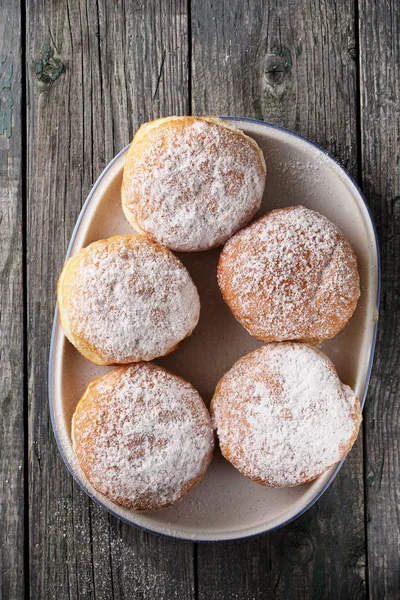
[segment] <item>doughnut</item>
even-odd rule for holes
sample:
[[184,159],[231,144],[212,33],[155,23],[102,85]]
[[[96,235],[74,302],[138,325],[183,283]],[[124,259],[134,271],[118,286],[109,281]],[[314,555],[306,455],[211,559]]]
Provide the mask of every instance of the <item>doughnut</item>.
[[172,250],[188,252],[205,250],[221,245],[252,219],[260,206],[265,183],[266,167],[262,151],[254,140],[235,127],[216,117],[201,117],[187,116],[162,118],[142,125],[136,134],[127,153],[123,176],[122,193],[122,207],[128,221],[138,233],[145,234]]
[[319,350],[299,342],[270,343],[242,358],[226,373],[218,384],[211,405],[211,412],[223,456],[245,476],[262,485],[273,487],[294,486],[312,481],[346,456],[356,439],[361,421],[360,403],[350,387],[341,383],[332,362]]
[[73,415],[72,426],[73,448],[79,464],[86,477],[95,489],[109,500],[128,509],[141,511],[165,508],[174,504],[201,480],[212,458],[214,443],[214,435],[209,413],[197,391],[183,379],[152,363],[138,363],[133,365],[119,367],[89,384]]
[[149,360],[171,353],[183,339],[191,334],[199,319],[200,303],[197,289],[185,267],[169,250],[139,235],[120,235],[92,243],[67,261],[59,278],[57,293],[60,322],[65,335],[85,358],[99,365],[124,364]]
[[296,206],[272,211],[232,237],[222,249],[218,266],[218,281],[223,297],[236,318],[251,335],[265,342],[296,340],[307,341],[322,341],[333,337],[341,330],[351,317],[356,307],[360,294],[359,277],[356,257],[350,244],[338,228],[325,217],[302,206]]

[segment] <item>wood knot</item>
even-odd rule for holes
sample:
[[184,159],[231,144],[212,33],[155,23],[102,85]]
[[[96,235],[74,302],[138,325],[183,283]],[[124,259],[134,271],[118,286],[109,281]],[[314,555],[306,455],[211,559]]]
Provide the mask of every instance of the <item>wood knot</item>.
[[273,53],[267,55],[265,61],[265,67],[264,71],[267,88],[269,92],[279,100],[280,100],[283,95],[286,88],[286,82],[287,78],[290,73],[292,64],[291,53],[289,49],[283,46],[271,45],[269,50]]
[[280,84],[283,80],[285,76],[287,68],[287,64],[285,58],[282,56],[271,54],[266,57],[265,71],[265,75],[267,80],[269,84],[274,86]]
[[348,48],[348,53],[350,57],[353,61],[356,61],[357,57],[357,51],[356,47],[352,47],[354,46]]
[[65,71],[65,67],[61,60],[53,56],[53,52],[49,44],[44,44],[41,55],[35,62],[35,68],[36,78],[45,88],[49,88],[60,76]]

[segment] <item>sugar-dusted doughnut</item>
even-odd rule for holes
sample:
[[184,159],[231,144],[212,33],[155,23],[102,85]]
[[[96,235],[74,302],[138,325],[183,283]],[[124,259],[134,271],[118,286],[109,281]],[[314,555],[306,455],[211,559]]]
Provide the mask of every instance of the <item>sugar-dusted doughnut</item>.
[[167,249],[142,236],[132,235],[122,235],[92,243],[66,262],[58,282],[58,304],[61,325],[67,337],[85,358],[99,365],[124,364],[146,360],[165,355],[174,350],[181,340],[190,335],[199,320],[200,303],[197,290],[188,272],[179,260]]
[[209,413],[197,391],[188,383],[181,378],[152,363],[140,363],[133,365],[121,367],[90,383],[74,413],[72,427],[73,447],[81,469],[95,489],[116,504],[135,510],[150,510],[168,507],[176,502],[201,480],[212,458],[214,443],[214,435]]
[[255,337],[265,342],[291,340],[320,341],[333,337],[348,322],[356,307],[360,292],[356,257],[350,244],[338,228],[325,217],[302,206],[296,206],[272,211],[238,233],[227,242],[221,254],[218,269],[218,281],[223,297],[239,322]]
[[311,481],[341,460],[350,450],[357,436],[361,420],[361,414],[358,400],[350,387],[341,383],[331,361],[318,349],[296,342],[268,344],[242,358],[226,373],[217,386],[211,405],[211,412],[217,432],[222,453],[241,473],[256,482],[267,486],[276,487],[294,486]]
[[123,210],[130,224],[140,233],[144,233],[173,250],[182,251],[195,251],[206,250],[223,244],[228,238],[251,220],[260,206],[264,188],[266,169],[263,154],[255,141],[236,128],[219,118],[186,116],[162,118],[142,125],[136,134],[127,153],[123,176],[122,195]]

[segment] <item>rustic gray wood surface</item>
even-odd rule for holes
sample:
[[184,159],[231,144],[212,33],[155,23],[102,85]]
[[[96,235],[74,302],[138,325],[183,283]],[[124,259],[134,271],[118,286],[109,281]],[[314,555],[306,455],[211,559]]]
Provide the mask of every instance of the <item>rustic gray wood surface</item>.
[[24,374],[25,370],[24,349],[23,223],[23,193],[22,182],[23,172],[21,114],[22,86],[21,33],[21,20],[19,8],[10,0],[0,0],[0,280],[1,284],[0,299],[0,598],[22,598],[24,594],[24,510],[24,438]]
[[32,597],[116,599],[132,596],[139,598],[188,598],[194,597],[194,579],[193,546],[153,536],[122,524],[94,505],[72,480],[58,452],[52,432],[47,403],[47,368],[50,336],[55,302],[55,287],[73,228],[81,207],[95,180],[114,154],[128,143],[139,123],[161,115],[187,112],[188,69],[187,64],[188,48],[186,4],[182,2],[146,4],[105,2],[95,5],[77,0],[53,3],[51,12],[44,11],[38,2],[29,3],[27,14],[28,114],[28,264],[29,426],[31,452],[29,464],[29,578]]
[[[350,49],[355,47],[354,6],[351,2],[337,10],[335,3],[321,2],[317,5],[298,1],[276,8],[263,1],[247,3],[229,0],[206,6],[201,0],[192,3],[193,67],[193,112],[200,113],[246,115],[283,125],[304,134],[335,154],[354,176],[357,172],[356,81],[356,66]],[[362,441],[361,436],[328,493],[307,514],[284,530],[254,541],[220,546],[201,545],[198,549],[199,598],[206,600],[228,597],[262,598],[264,593],[277,598],[305,598],[311,589],[318,598],[364,598],[366,587]],[[247,569],[231,569],[232,564],[247,565]],[[335,560],[332,556],[341,556],[341,560]]]
[[361,183],[374,216],[380,240],[382,271],[381,307],[377,349],[364,418],[365,446],[365,504],[367,531],[367,558],[371,598],[400,598],[400,421],[399,417],[400,395],[400,148],[400,44],[399,40],[400,22],[400,4],[395,0],[378,5],[368,0],[360,2],[360,80],[361,102]]
[[[0,199],[1,330],[0,533],[1,599],[160,599],[239,600],[317,598],[400,598],[399,517],[399,424],[398,409],[400,346],[399,340],[400,165],[398,145],[400,140],[400,8],[396,0],[380,3],[364,0],[337,3],[332,0],[275,2],[268,0],[221,0],[213,3],[202,0],[96,0],[59,0],[47,3],[0,1]],[[182,543],[142,532],[120,522],[95,505],[72,480],[58,452],[52,432],[47,401],[48,354],[55,299],[55,285],[80,208],[101,170],[130,139],[140,123],[160,116],[191,113],[240,115],[263,119],[301,132],[332,152],[359,181],[373,211],[381,242],[383,273],[382,307],[377,354],[365,412],[364,429],[332,487],[309,512],[282,530],[251,540],[213,545]]]

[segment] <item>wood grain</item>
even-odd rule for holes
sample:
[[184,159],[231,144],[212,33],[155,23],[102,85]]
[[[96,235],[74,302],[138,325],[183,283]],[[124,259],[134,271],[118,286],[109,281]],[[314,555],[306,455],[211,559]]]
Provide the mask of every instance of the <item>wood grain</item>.
[[199,114],[219,114],[249,116],[288,127],[304,134],[331,151],[352,173],[356,173],[357,152],[356,147],[356,76],[353,2],[339,4],[328,1],[315,3],[290,1],[286,3],[270,0],[254,0],[247,2],[234,2],[204,3],[200,0],[193,0],[192,9],[193,58],[192,79],[193,112]]
[[24,393],[23,292],[22,153],[21,109],[22,87],[21,58],[21,18],[19,5],[7,0],[0,0],[0,217],[0,278],[1,282],[0,305],[0,497],[0,598],[6,600],[22,599],[24,593]]
[[[294,129],[314,140],[335,154],[353,174],[357,174],[356,72],[355,55],[354,6],[351,2],[342,4],[326,1],[316,3],[296,2],[281,3],[263,0],[208,3],[194,0],[192,4],[192,100],[194,113],[241,115],[262,119]],[[360,437],[330,491],[305,515],[281,531],[250,541],[213,546],[199,546],[197,568],[200,600],[225,599],[292,598],[364,598],[366,594],[365,544],[362,441]]]
[[55,303],[55,287],[72,230],[82,204],[95,180],[114,154],[128,143],[140,122],[165,114],[186,113],[188,100],[187,57],[187,24],[186,3],[180,0],[167,3],[149,2],[62,0],[51,4],[29,0],[27,6],[28,128],[28,251],[29,421],[30,589],[32,598],[83,599],[136,598],[194,598],[193,575],[193,546],[151,536],[121,523],[93,504],[72,480],[56,448],[50,423],[47,399],[47,369],[50,335]]
[[399,409],[400,377],[400,152],[400,48],[399,43],[400,21],[400,4],[394,0],[380,4],[367,0],[361,0],[359,17],[360,29],[361,144],[362,186],[374,215],[380,241],[382,268],[382,288],[377,350],[366,407],[364,430],[365,438],[368,563],[370,597],[375,600],[400,598],[400,432]]

